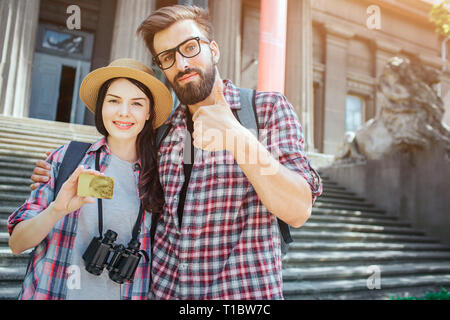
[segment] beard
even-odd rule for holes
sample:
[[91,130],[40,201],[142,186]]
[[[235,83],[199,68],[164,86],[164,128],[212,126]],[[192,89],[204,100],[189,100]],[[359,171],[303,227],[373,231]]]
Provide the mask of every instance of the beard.
[[[197,68],[190,68],[184,71],[177,74],[174,79],[173,83],[170,84],[178,98],[183,105],[193,105],[198,103],[206,99],[211,93],[212,89],[214,85],[216,74],[216,70],[215,66],[212,62],[205,72],[204,72]],[[193,72],[197,73],[200,78],[200,82],[190,82],[183,86],[182,86],[176,81],[185,75]]]

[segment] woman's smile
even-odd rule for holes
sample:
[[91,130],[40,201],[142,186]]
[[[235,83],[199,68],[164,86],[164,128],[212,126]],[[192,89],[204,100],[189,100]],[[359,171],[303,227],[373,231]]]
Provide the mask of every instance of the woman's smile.
[[123,130],[127,130],[131,128],[131,127],[135,124],[131,122],[119,121],[113,121],[113,123],[118,129]]

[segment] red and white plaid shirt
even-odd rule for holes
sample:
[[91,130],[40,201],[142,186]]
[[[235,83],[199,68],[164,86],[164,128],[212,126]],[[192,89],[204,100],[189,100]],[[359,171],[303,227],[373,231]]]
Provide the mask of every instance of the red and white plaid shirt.
[[[183,159],[184,141],[187,133],[186,120],[187,106],[180,105],[168,120],[172,127],[159,149],[159,166],[160,178],[165,194],[165,206],[157,225],[152,260],[152,283],[149,297],[155,299],[283,299],[282,286],[282,257],[280,249],[280,235],[276,218],[264,207],[254,189],[230,153],[226,151],[214,152],[201,151],[197,153],[186,194],[182,224],[180,228],[177,212],[179,197],[184,182]],[[281,164],[303,176],[313,191],[313,200],[323,192],[321,185],[317,186],[317,178],[309,166],[304,149],[303,133],[294,109],[282,94],[269,92],[257,92],[255,101],[260,131],[259,139],[278,160]],[[232,110],[240,106],[239,90],[230,81],[226,80],[224,94]]]

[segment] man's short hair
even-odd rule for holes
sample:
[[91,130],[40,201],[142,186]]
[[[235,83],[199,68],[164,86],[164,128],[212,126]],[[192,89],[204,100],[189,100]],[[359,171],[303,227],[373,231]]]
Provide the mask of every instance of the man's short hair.
[[156,54],[153,43],[155,34],[169,27],[178,21],[187,20],[193,20],[202,30],[209,41],[213,41],[213,27],[209,19],[209,14],[208,10],[194,6],[175,5],[161,8],[152,13],[147,19],[142,22],[137,31],[137,34],[141,36],[153,56],[157,55]]

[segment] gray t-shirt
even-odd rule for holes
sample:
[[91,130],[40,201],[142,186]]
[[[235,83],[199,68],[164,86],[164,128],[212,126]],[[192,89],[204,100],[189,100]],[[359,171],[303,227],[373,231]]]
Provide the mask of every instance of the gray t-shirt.
[[[121,300],[121,295],[122,285],[116,283],[109,278],[108,270],[104,269],[101,275],[98,276],[88,273],[85,268],[85,263],[82,256],[93,238],[99,236],[98,225],[98,212],[97,201],[93,204],[88,204],[83,206],[79,214],[77,231],[72,256],[69,279],[67,287],[67,300]],[[106,176],[114,178],[114,192],[113,199],[103,199],[103,236],[109,228],[118,234],[115,244],[123,244],[126,248],[132,236],[132,230],[136,221],[139,211],[139,203],[135,174],[133,170],[133,164],[122,160],[111,154],[111,161],[104,173]]]

